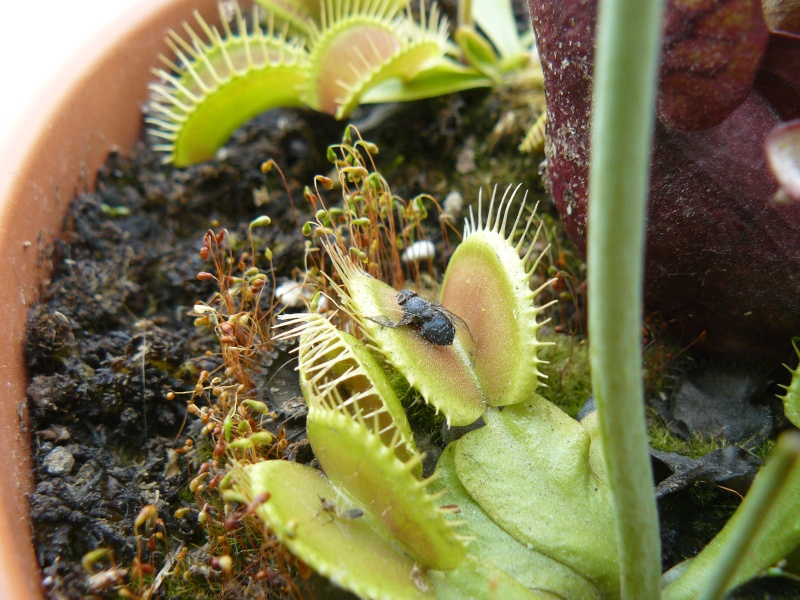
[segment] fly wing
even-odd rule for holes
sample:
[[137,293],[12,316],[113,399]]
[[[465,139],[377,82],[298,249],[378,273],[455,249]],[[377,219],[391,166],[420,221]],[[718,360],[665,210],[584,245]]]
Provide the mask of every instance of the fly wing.
[[467,331],[471,338],[471,333],[468,324],[460,317],[454,313],[450,311],[440,304],[431,302],[431,304],[440,312],[446,316],[452,321],[454,326],[458,329],[462,329]]

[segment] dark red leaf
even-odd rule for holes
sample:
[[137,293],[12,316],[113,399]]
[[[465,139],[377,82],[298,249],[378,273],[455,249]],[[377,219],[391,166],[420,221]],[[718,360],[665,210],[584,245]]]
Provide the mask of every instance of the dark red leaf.
[[768,31],[763,19],[760,0],[669,0],[665,18],[663,51],[661,62],[658,107],[659,118],[666,127],[683,131],[694,131],[717,125],[747,98],[767,43]]

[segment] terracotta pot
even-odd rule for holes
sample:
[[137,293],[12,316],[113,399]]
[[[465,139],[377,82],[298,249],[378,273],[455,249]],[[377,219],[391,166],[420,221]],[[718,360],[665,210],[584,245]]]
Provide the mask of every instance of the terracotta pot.
[[28,382],[23,348],[27,314],[41,284],[48,277],[50,268],[43,252],[59,233],[65,212],[75,193],[93,187],[96,172],[111,148],[129,148],[142,132],[141,105],[146,98],[151,66],[166,49],[162,39],[169,28],[178,28],[196,8],[211,21],[216,13],[216,0],[141,0],[135,10],[110,26],[70,62],[71,70],[60,73],[30,110],[0,152],[0,251],[4,258],[0,263],[0,277],[5,283],[0,289],[0,298],[4,313],[4,335],[0,350],[3,386],[0,395],[0,438],[6,440],[6,453],[0,467],[0,599],[33,599],[41,596],[39,570],[32,545],[26,493],[31,490],[31,433],[27,426],[25,397]]

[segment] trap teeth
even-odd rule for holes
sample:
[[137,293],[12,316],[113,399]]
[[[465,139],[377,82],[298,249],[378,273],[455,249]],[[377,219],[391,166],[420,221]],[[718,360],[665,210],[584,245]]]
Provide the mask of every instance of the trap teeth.
[[526,218],[526,197],[521,202],[512,223],[511,206],[521,186],[508,186],[498,202],[495,185],[484,224],[482,210],[482,199],[479,193],[478,217],[471,213],[465,224],[465,238],[455,251],[448,265],[442,289],[441,303],[465,320],[476,342],[474,367],[488,406],[502,406],[522,402],[529,398],[539,384],[537,353],[541,345],[536,336],[538,328],[537,315],[541,310],[535,306],[535,293],[530,292],[530,272],[535,269],[541,256],[532,258],[541,226],[533,227],[534,211]]
[[444,570],[455,568],[465,556],[464,546],[453,530],[444,514],[438,508],[436,495],[426,492],[427,480],[420,480],[414,472],[413,464],[419,461],[419,454],[404,462],[384,447],[380,439],[363,425],[338,412],[321,410],[308,414],[307,425],[308,437],[319,462],[332,484],[368,511],[391,533],[409,556],[425,567]]

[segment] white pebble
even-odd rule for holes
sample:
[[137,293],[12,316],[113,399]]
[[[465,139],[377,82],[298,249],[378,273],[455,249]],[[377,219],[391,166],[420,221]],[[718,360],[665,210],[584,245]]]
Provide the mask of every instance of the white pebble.
[[405,250],[402,256],[402,261],[405,263],[426,260],[435,256],[435,245],[431,242],[426,240],[422,240],[414,243]]
[[56,447],[43,459],[43,465],[49,474],[58,476],[70,473],[74,465],[75,460],[72,454],[64,447]]
[[462,195],[457,191],[451,191],[445,198],[443,204],[443,212],[448,215],[455,218],[459,216],[463,208],[464,202]]
[[283,306],[294,308],[299,308],[305,306],[306,301],[310,299],[310,292],[304,288],[303,284],[290,280],[279,285],[275,291],[275,296]]

